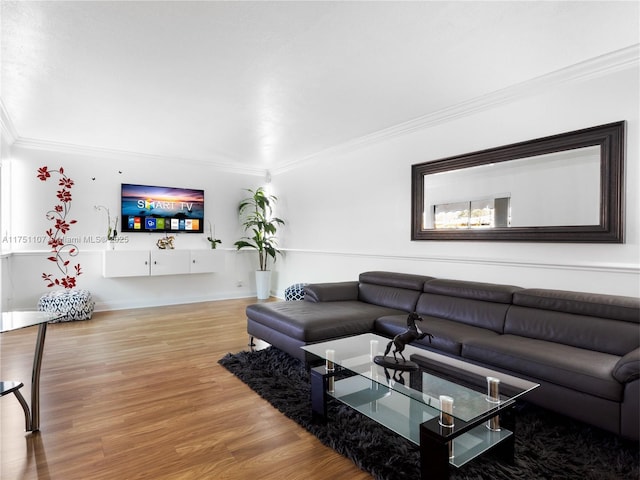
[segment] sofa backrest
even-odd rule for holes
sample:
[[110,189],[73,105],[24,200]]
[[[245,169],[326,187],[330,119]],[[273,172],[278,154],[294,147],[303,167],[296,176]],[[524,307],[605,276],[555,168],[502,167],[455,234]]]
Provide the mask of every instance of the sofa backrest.
[[640,343],[639,325],[640,321],[640,298],[545,289],[523,289],[514,294],[512,307],[508,312],[505,324],[505,333],[539,339],[621,356],[637,348]]
[[411,312],[415,310],[417,301],[423,289],[425,282],[432,279],[432,277],[410,274],[397,273],[393,272],[372,271],[361,273],[359,277],[359,283],[358,300],[368,303]]
[[416,308],[417,314],[437,317],[489,329],[499,333],[503,332],[506,314],[510,306],[514,292],[518,291],[521,287],[486,283],[454,280],[434,279],[424,283],[423,292],[418,301]]

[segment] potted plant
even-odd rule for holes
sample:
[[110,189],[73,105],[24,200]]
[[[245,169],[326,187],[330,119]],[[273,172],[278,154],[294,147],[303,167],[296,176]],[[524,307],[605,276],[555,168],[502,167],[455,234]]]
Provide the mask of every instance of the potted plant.
[[221,244],[222,243],[220,239],[216,239],[215,236],[215,227],[213,227],[213,232],[211,222],[207,222],[209,223],[209,235],[207,238],[208,242],[210,243],[211,249],[215,249],[217,248],[217,244]]
[[235,242],[236,249],[251,248],[258,252],[259,268],[256,272],[257,299],[265,299],[269,297],[271,273],[268,269],[268,261],[270,257],[275,263],[277,254],[282,254],[277,248],[276,234],[278,226],[286,224],[283,220],[273,216],[273,209],[278,197],[266,193],[262,186],[254,190],[246,189],[252,195],[241,201],[238,207],[238,213],[244,229],[250,236],[246,236]]
[[98,211],[104,210],[107,214],[107,233],[106,238],[108,246],[112,249],[116,248],[115,247],[115,243],[117,239],[118,232],[117,231],[118,219],[117,215],[112,227],[110,212],[108,208],[102,205],[97,205],[93,208]]

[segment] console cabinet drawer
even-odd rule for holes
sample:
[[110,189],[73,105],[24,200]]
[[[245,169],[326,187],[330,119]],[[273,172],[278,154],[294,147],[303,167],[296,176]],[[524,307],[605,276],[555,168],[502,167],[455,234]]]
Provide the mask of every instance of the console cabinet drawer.
[[103,277],[112,277],[153,276],[204,273],[210,273],[223,270],[224,266],[224,251],[199,249],[192,250],[105,250],[103,258]]
[[199,273],[218,272],[224,270],[224,251],[211,249],[207,250],[201,249],[203,250],[190,250],[190,273]]
[[150,251],[132,251],[124,250],[120,251],[112,250],[105,250],[103,258],[103,277],[110,277],[148,276],[150,273]]
[[150,275],[162,275],[183,274],[190,273],[190,266],[189,262],[190,258],[190,254],[189,250],[160,250],[156,251],[151,251],[150,258]]

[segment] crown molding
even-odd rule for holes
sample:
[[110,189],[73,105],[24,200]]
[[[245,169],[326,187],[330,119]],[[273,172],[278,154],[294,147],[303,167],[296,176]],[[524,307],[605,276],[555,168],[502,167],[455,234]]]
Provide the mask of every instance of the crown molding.
[[630,68],[637,68],[640,63],[640,43],[593,58],[552,72],[440,110],[346,142],[294,161],[284,163],[272,170],[272,174],[279,174],[299,167],[306,163],[322,158],[344,154],[383,141],[433,127],[463,117],[537,94],[543,91],[568,83],[577,82],[599,77]]
[[146,161],[150,160],[171,161],[209,167],[219,170],[242,174],[263,176],[265,172],[264,168],[241,166],[232,160],[218,156],[215,161],[179,158],[121,150],[51,141],[39,139],[20,137],[5,107],[4,103],[0,97],[0,129],[2,133],[8,140],[8,145],[28,149],[50,151],[68,154],[75,154],[89,156],[95,156],[112,160],[125,158],[132,160]]
[[265,169],[255,167],[239,165],[231,160],[225,159],[218,157],[214,160],[202,160],[190,158],[183,158],[104,148],[50,141],[30,138],[18,137],[13,146],[19,148],[57,152],[67,154],[74,154],[86,156],[97,157],[112,160],[122,160],[147,162],[150,161],[165,161],[178,162],[182,164],[188,164],[200,167],[206,167],[228,172],[249,175],[265,176]]
[[19,138],[14,124],[5,107],[4,103],[0,97],[0,130],[2,133],[2,135],[6,137],[10,146]]
[[[270,169],[271,174],[275,175],[295,169],[315,160],[346,153],[384,141],[426,129],[505,104],[534,95],[542,91],[568,83],[587,80],[631,68],[637,68],[640,63],[640,44],[635,44],[626,48],[605,54],[561,69],[452,106],[382,130],[371,133],[296,160],[285,162]],[[265,167],[242,166],[228,158],[218,156],[210,160],[189,159],[72,144],[20,137],[0,97],[0,125],[2,133],[7,136],[9,145],[17,147],[99,157],[113,159],[176,161],[183,163],[206,167],[237,174],[265,176]]]

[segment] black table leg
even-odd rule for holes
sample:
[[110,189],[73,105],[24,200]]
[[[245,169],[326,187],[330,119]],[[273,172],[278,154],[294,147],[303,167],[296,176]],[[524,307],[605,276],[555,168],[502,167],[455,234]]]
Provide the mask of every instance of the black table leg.
[[432,436],[426,434],[426,426],[420,425],[420,451],[421,473],[421,480],[448,480],[450,469],[449,458],[449,442],[436,439]]
[[327,418],[327,397],[328,375],[324,366],[320,367],[315,367],[310,370],[311,382],[311,396],[312,418],[314,421],[321,422],[325,422]]

